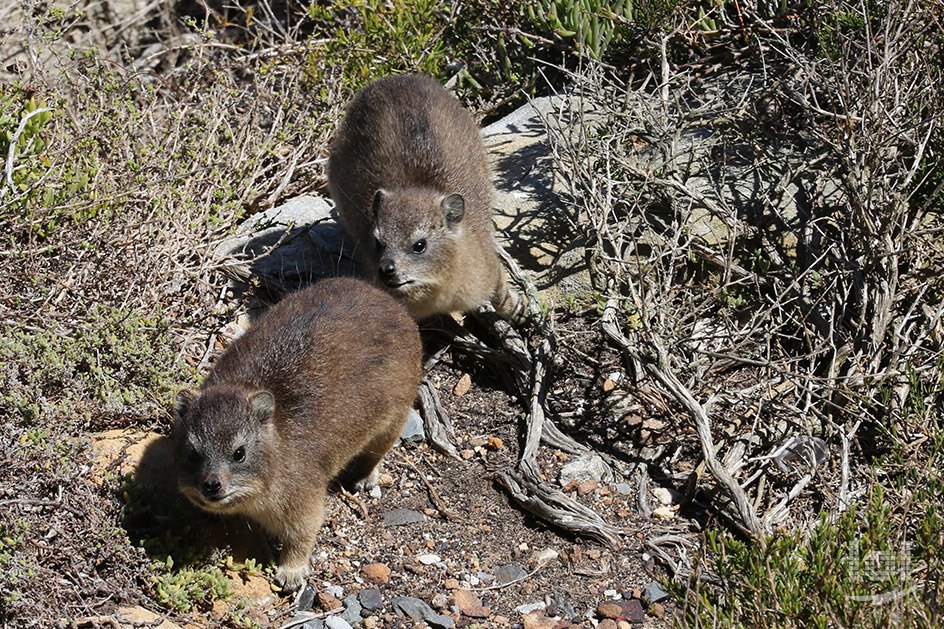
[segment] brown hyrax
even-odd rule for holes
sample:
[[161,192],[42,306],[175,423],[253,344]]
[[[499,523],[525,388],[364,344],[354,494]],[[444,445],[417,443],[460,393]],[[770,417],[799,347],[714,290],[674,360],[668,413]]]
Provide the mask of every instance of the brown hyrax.
[[328,279],[284,298],[226,350],[199,390],[182,390],[175,399],[176,422],[174,427],[179,488],[197,507],[219,514],[245,515],[283,543],[276,579],[289,592],[299,587],[307,574],[309,559],[322,523],[324,499],[328,482],[340,475],[369,488],[375,480],[379,462],[400,435],[421,378],[422,349],[417,326],[404,307],[392,297],[360,280]]
[[523,309],[520,297],[507,289],[494,235],[491,213],[491,182],[484,149],[475,120],[452,95],[430,77],[405,75],[389,77],[373,82],[356,95],[347,108],[329,158],[327,174],[330,193],[365,273],[407,305],[416,320],[438,313],[467,312],[489,301],[504,318],[517,319]]

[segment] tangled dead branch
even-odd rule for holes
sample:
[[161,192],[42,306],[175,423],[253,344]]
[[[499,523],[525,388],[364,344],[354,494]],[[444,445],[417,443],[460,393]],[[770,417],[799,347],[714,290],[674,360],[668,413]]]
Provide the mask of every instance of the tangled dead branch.
[[[941,185],[917,185],[941,178],[942,94],[940,70],[921,53],[929,41],[942,41],[939,26],[914,3],[895,2],[874,26],[882,36],[864,38],[864,48],[852,51],[852,39],[832,42],[847,49],[834,60],[812,57],[771,26],[759,40],[762,67],[694,76],[690,70],[669,75],[650,93],[652,80],[623,85],[591,65],[573,77],[575,87],[548,121],[556,163],[571,196],[570,220],[587,242],[587,261],[597,289],[607,298],[601,327],[623,354],[638,384],[647,379],[691,418],[708,477],[697,480],[703,496],[712,496],[716,484],[728,499],[711,503],[758,540],[784,524],[813,517],[802,505],[845,509],[866,480],[867,459],[849,451],[866,426],[873,435],[887,422],[906,422],[903,404],[914,381],[940,380],[941,279],[934,270],[942,253],[933,238],[941,220],[924,195],[939,195]],[[767,465],[793,443],[824,443],[822,455],[802,448],[787,464]],[[823,495],[839,496],[839,501],[822,505]],[[747,379],[751,386],[730,387]]]

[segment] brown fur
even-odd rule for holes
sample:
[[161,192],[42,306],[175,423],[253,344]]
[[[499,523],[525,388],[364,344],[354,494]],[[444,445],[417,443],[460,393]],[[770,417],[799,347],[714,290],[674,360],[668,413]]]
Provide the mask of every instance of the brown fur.
[[329,279],[284,298],[227,349],[198,391],[181,391],[175,401],[178,483],[182,492],[199,507],[215,513],[247,515],[284,543],[276,579],[291,591],[302,584],[323,517],[323,503],[328,482],[343,472],[367,485],[374,481],[377,465],[401,433],[421,376],[422,350],[417,328],[405,309],[391,297],[359,280]]
[[469,311],[489,301],[505,318],[514,318],[522,311],[520,297],[508,291],[498,254],[491,214],[491,180],[478,128],[471,115],[438,82],[423,76],[394,76],[375,81],[355,96],[338,131],[328,164],[328,186],[347,232],[351,236],[363,269],[407,306],[417,320],[438,313]]

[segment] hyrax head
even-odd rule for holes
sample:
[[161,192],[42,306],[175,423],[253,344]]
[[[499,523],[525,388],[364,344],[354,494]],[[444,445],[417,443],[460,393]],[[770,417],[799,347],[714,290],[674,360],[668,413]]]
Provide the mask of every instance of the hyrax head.
[[275,411],[275,401],[271,392],[236,386],[211,386],[202,391],[182,390],[175,398],[176,421],[174,428],[179,490],[199,508],[220,513],[237,513],[265,491],[266,470],[270,464],[269,456],[275,436],[272,418]]
[[374,250],[372,260],[376,277],[389,292],[410,302],[419,300],[436,291],[447,275],[463,230],[462,220],[465,215],[465,200],[461,194],[455,193],[445,195],[430,188],[401,188],[388,191],[383,189],[376,190],[373,202],[374,226]]

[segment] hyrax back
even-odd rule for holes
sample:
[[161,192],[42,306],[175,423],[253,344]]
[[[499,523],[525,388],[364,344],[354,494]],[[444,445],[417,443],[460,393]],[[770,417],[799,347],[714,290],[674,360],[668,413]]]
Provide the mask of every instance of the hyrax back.
[[422,349],[416,325],[402,305],[378,289],[355,279],[328,279],[284,298],[226,350],[199,390],[179,392],[175,402],[178,487],[196,505],[210,512],[248,516],[284,543],[276,578],[290,590],[299,587],[307,573],[308,561],[323,519],[323,504],[327,483],[343,471],[352,478],[372,482],[378,463],[399,436],[415,396],[421,373]]
[[491,183],[483,145],[474,119],[442,86],[426,76],[393,76],[373,82],[355,96],[338,131],[328,164],[328,187],[365,272],[372,275],[384,288],[406,304],[416,320],[438,313],[468,311],[490,301],[505,318],[517,316],[521,300],[507,290],[494,236],[491,215]]

